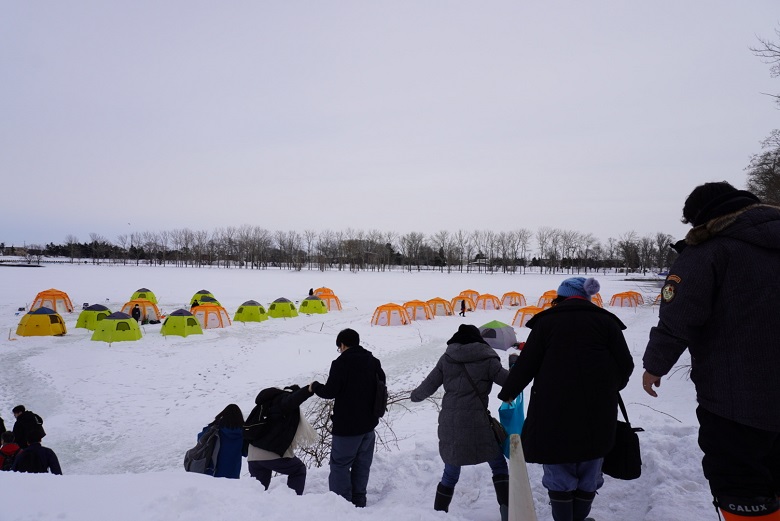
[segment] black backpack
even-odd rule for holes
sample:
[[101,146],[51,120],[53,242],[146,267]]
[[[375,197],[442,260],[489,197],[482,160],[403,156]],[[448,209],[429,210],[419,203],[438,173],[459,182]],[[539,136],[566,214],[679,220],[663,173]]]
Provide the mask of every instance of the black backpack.
[[381,380],[378,373],[376,375],[376,391],[373,412],[375,417],[379,418],[383,417],[388,408],[388,389],[385,381]]
[[186,471],[191,472],[213,475],[216,471],[218,453],[220,447],[219,428],[219,424],[213,424],[208,426],[206,430],[201,436],[195,446],[187,451],[184,458],[184,467]]

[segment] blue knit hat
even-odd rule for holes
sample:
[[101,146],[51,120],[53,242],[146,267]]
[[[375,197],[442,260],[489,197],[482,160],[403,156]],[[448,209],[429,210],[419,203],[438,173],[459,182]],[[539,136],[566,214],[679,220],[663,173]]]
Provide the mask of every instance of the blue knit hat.
[[574,277],[566,279],[562,282],[557,290],[558,296],[567,297],[577,296],[590,300],[591,296],[599,292],[600,288],[599,282],[595,278]]

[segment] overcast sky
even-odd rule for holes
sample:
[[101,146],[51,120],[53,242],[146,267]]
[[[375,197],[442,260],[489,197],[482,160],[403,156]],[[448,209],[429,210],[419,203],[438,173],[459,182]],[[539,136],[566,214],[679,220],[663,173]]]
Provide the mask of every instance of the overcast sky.
[[780,80],[769,77],[769,67],[749,51],[759,36],[774,39],[780,16],[777,0],[723,1],[435,1],[138,1],[44,1],[3,3],[0,19],[0,243],[62,243],[69,233],[86,242],[93,231],[111,240],[124,233],[189,227],[194,230],[251,224],[272,230],[347,229],[416,232],[552,227],[590,233],[603,240],[632,231],[642,235],[663,231],[680,238],[688,228],[679,222],[683,200],[696,184],[723,179],[743,188],[746,164],[772,129],[780,127],[780,113],[766,93],[780,93]]

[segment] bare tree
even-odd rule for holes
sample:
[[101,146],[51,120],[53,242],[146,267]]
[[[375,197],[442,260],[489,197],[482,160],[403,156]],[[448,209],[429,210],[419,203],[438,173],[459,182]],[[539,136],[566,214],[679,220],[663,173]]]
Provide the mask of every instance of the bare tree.
[[65,242],[68,249],[69,254],[72,264],[78,251],[79,243],[78,238],[74,235],[70,234],[66,236]]
[[[780,77],[780,44],[772,41],[766,38],[758,37],[759,45],[750,48],[751,51],[765,63],[770,65],[770,73],[771,77]],[[772,94],[766,94],[774,99],[780,108],[780,95]],[[780,29],[775,29],[775,35],[780,39]]]

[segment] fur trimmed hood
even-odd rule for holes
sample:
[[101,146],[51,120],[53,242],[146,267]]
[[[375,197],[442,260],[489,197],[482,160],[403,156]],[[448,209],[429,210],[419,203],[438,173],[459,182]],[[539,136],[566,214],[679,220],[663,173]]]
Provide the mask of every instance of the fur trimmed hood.
[[[716,217],[699,226],[693,228],[686,234],[685,243],[690,246],[699,245],[716,236],[723,236],[732,237],[737,239],[775,249],[780,248],[776,240],[780,231],[780,207],[764,204],[754,204],[741,209],[735,212]],[[769,242],[764,243],[764,228],[771,228],[773,232]]]

